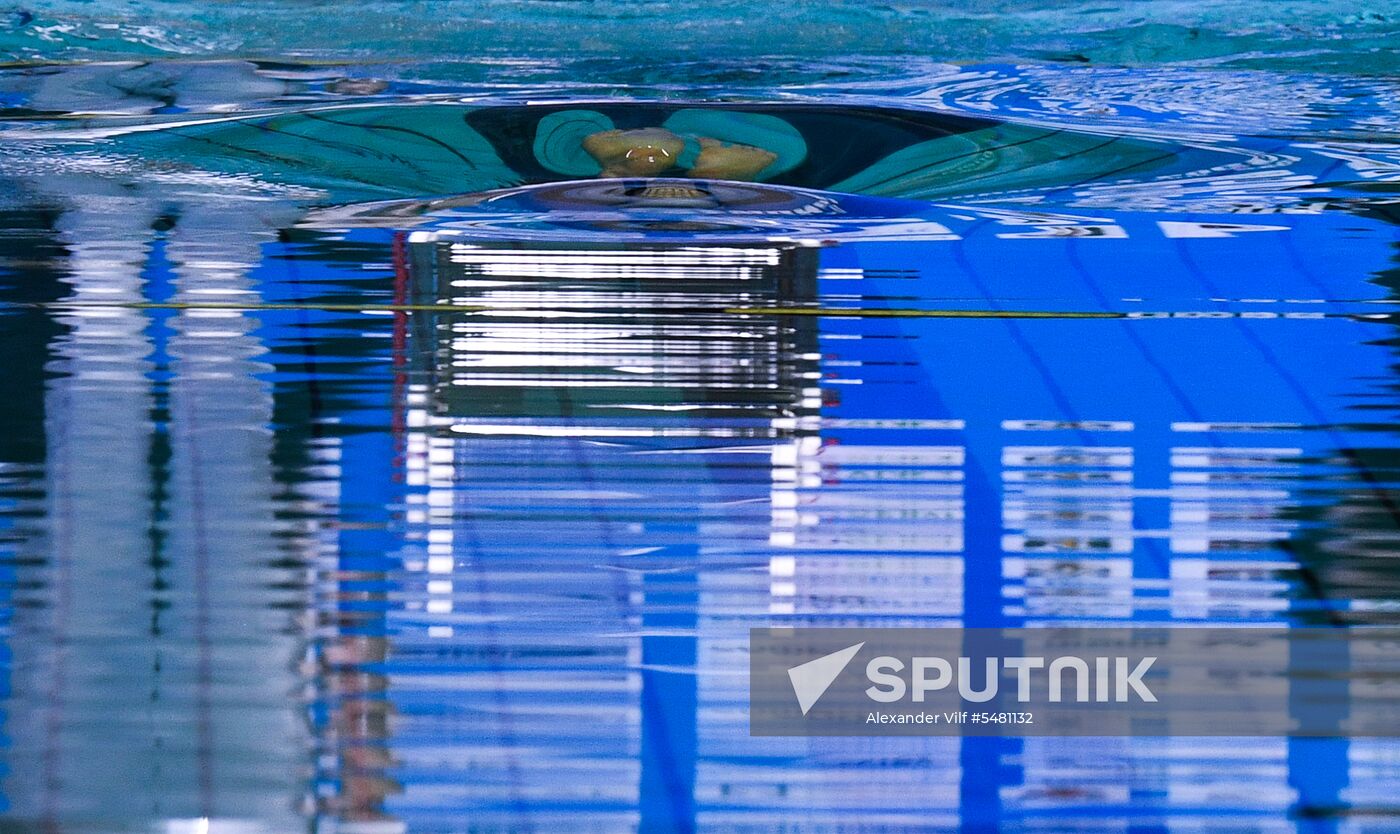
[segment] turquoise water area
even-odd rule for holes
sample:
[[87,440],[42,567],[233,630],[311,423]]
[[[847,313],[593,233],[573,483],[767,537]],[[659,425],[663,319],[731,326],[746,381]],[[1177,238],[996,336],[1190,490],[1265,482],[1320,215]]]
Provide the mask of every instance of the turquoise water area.
[[20,61],[81,60],[97,57],[231,57],[298,61],[373,62],[387,58],[426,67],[455,62],[464,76],[482,72],[481,64],[506,67],[514,79],[545,76],[564,81],[580,81],[577,70],[563,65],[578,57],[624,58],[627,69],[676,76],[675,61],[743,61],[729,71],[738,77],[766,75],[765,60],[799,56],[822,61],[812,72],[830,72],[854,57],[882,56],[967,62],[1009,59],[1142,66],[1172,64],[1391,74],[1400,11],[1392,0],[1292,0],[1288,3],[1154,0],[1091,3],[1086,0],[973,0],[969,2],[898,0],[876,3],[806,0],[777,4],[738,0],[684,3],[673,0],[598,2],[591,0],[490,0],[469,3],[390,0],[352,7],[301,0],[254,0],[240,4],[180,2],[176,0],[50,0],[42,4],[9,6],[0,28],[0,48]]
[[589,3],[55,3],[0,12],[0,341],[0,832],[215,834],[541,832],[1379,832],[1396,830],[1399,746],[1394,738],[758,738],[748,729],[748,632],[763,626],[1274,626],[1351,629],[1400,620],[1399,366],[1400,114],[1396,3]]

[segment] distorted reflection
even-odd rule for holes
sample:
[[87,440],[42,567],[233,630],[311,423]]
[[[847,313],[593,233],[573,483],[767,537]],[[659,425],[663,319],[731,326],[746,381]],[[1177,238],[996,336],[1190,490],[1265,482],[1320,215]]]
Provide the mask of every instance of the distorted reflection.
[[[54,223],[54,233],[68,252],[61,264],[69,291],[54,319],[64,332],[53,344],[43,411],[44,476],[31,487],[42,496],[16,566],[11,688],[7,712],[6,795],[14,818],[66,831],[136,830],[165,818],[248,820],[246,830],[281,831],[297,825],[306,735],[298,715],[296,674],[305,581],[294,562],[305,557],[294,531],[278,521],[271,456],[272,394],[254,320],[241,313],[190,309],[160,320],[139,306],[152,292],[146,272],[157,248],[168,265],[169,289],[175,302],[245,297],[256,292],[247,273],[259,263],[267,232],[290,218],[242,206],[179,205],[114,187],[94,194],[92,182],[48,181],[52,200],[75,194]],[[162,207],[179,215],[174,227],[159,235],[154,230]]]
[[[1013,100],[1005,74],[1048,88],[1039,70],[974,70],[941,94],[953,109],[800,103],[481,102],[418,94],[370,104],[334,98],[384,93],[379,81],[229,62],[187,68],[108,66],[84,84],[47,88],[48,69],[9,80],[25,114],[0,153],[0,335],[7,350],[7,398],[0,404],[1,830],[99,832],[823,831],[1382,831],[1395,814],[1397,743],[1384,739],[754,738],[747,728],[748,629],[755,626],[1346,625],[1396,623],[1395,213],[1393,161],[1378,143],[1178,132],[1122,109],[1081,131],[1050,105]],[[245,90],[220,107],[197,94],[233,79]],[[130,93],[97,107],[114,84]]]
[[647,103],[598,104],[594,106],[495,104],[468,105],[428,101],[388,104],[317,104],[219,116],[162,114],[140,121],[95,119],[80,127],[31,128],[12,132],[17,141],[84,145],[98,139],[100,148],[150,164],[186,166],[326,189],[339,199],[465,193],[547,182],[656,176],[758,182],[894,198],[937,199],[958,195],[1072,191],[1086,186],[1163,194],[1167,182],[1182,190],[1229,176],[1284,178],[1295,159],[1226,145],[1207,146],[1123,133],[1112,136],[1004,122],[978,115],[887,107],[809,104],[671,106]]

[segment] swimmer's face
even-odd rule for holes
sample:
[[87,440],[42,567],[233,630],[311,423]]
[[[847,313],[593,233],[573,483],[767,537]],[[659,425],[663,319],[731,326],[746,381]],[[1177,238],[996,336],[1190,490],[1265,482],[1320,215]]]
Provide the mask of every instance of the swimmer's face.
[[629,164],[639,164],[654,165],[664,160],[669,166],[672,155],[664,146],[653,144],[647,144],[641,146],[630,148],[626,151],[625,158]]
[[583,147],[602,167],[601,177],[638,176],[655,176],[674,166],[684,147],[684,139],[662,128],[645,128],[634,130],[612,130],[591,134],[583,140]]

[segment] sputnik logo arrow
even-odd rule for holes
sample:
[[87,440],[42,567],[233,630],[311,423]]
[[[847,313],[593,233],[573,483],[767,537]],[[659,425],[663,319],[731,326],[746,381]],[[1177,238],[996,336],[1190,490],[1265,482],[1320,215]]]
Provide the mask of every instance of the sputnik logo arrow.
[[864,641],[854,645],[820,657],[789,669],[788,674],[804,717],[864,645]]

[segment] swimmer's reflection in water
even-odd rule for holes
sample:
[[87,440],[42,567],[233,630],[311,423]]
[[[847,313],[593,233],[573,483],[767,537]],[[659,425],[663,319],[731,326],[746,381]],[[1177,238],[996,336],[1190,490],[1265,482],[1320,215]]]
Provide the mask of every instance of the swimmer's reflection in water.
[[466,195],[526,185],[599,179],[654,178],[749,182],[852,194],[915,199],[1082,182],[1106,172],[1136,176],[1174,166],[1182,172],[1199,171],[1225,158],[1131,139],[1012,124],[937,112],[849,105],[692,103],[600,102],[584,106],[549,104],[369,104],[336,108],[315,107],[218,119],[175,120],[111,135],[111,148],[134,157],[328,191],[340,202],[412,196]]
[[765,114],[689,109],[672,113],[659,123],[619,129],[608,115],[592,110],[561,110],[541,117],[535,130],[534,153],[536,162],[558,174],[607,178],[673,176],[744,181],[763,180],[793,168],[804,160],[808,152],[801,134],[787,121]]
[[[645,128],[634,130],[611,130],[591,134],[583,140],[582,147],[601,165],[600,177],[656,176],[677,165],[686,148],[687,140],[662,128]],[[687,177],[751,181],[778,157],[775,153],[750,145],[726,143],[709,137],[695,137],[700,150],[695,155],[693,164],[685,171]]]

